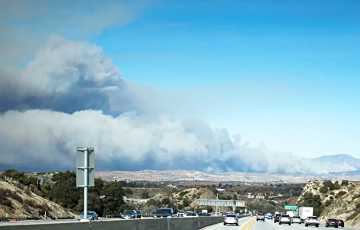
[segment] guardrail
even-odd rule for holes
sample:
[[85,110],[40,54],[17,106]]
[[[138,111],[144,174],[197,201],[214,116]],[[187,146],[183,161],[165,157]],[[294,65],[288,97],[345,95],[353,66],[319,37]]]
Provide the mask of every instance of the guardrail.
[[[96,230],[115,229],[138,230],[196,230],[212,225],[223,222],[224,217],[220,216],[221,217],[201,217],[173,218],[163,218],[123,220],[109,219],[105,221],[77,222],[64,222],[58,221],[49,223],[45,222],[36,223],[36,221],[23,223],[19,222],[15,223],[9,223],[1,226],[1,230],[14,230],[18,229],[27,230],[45,230],[49,229],[54,230]],[[246,216],[242,216],[241,218]]]

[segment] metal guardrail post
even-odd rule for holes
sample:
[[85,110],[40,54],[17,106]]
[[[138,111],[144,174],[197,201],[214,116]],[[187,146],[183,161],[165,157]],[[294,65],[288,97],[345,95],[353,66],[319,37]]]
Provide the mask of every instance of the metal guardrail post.
[[170,221],[171,218],[167,218],[168,228],[168,230],[171,230],[171,226]]

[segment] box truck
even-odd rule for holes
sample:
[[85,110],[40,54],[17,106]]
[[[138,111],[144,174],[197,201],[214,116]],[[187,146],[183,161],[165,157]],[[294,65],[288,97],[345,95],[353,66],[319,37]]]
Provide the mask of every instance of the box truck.
[[305,219],[310,216],[313,216],[313,207],[300,207],[299,210],[299,215],[301,219],[301,220],[303,223]]

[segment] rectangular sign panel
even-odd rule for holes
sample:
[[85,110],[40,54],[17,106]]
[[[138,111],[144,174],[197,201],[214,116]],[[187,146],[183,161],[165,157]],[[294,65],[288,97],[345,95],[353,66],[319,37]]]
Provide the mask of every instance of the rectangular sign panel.
[[235,205],[237,207],[245,207],[245,202],[241,201],[227,200],[211,200],[199,199],[198,201],[198,205],[209,206],[233,206]]
[[296,210],[297,208],[297,206],[285,206],[285,208],[284,206],[285,210]]
[[84,169],[83,169],[85,165],[84,158],[84,151],[82,151],[83,148],[78,147],[76,150],[76,186],[78,187],[82,187],[86,186],[93,187],[94,185],[94,174],[95,170],[94,169],[94,165],[95,157],[94,148],[90,147],[86,148],[88,149],[88,160],[87,158],[89,170],[88,171],[88,181],[84,181]]
[[294,212],[294,215],[299,215],[299,212]]

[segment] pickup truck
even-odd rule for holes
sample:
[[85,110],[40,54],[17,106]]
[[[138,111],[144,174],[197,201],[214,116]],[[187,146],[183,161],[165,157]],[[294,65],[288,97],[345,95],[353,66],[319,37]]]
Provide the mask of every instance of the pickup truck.
[[314,216],[310,216],[306,218],[304,222],[306,228],[307,227],[310,225],[313,225],[317,227],[319,227],[319,223],[320,225],[318,217]]
[[262,220],[265,221],[265,215],[262,213],[258,213],[256,218],[257,222],[258,220]]

